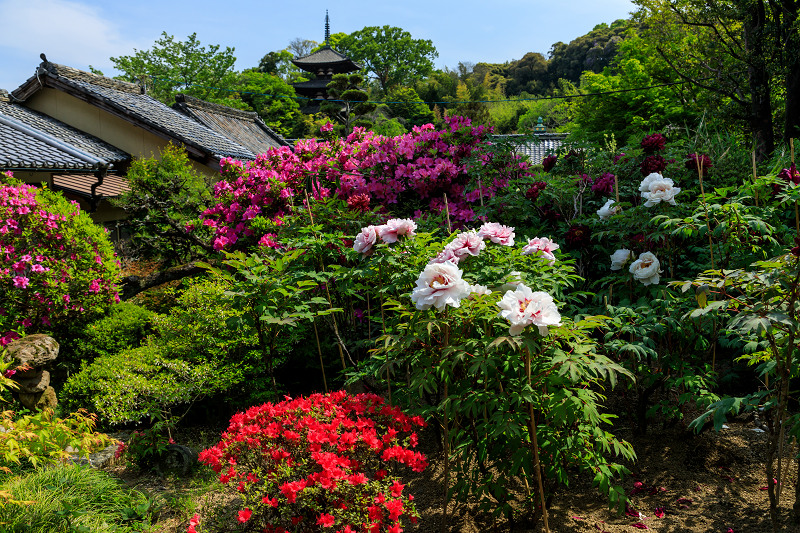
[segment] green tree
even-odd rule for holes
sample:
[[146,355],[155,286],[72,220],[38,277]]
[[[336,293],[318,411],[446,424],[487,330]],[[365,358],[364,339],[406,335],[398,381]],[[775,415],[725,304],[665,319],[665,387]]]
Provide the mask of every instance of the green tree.
[[547,72],[548,83],[552,85],[562,78],[577,84],[583,72],[588,71],[599,73],[612,64],[621,43],[625,37],[632,22],[624,20],[617,20],[610,25],[600,24],[594,27],[589,33],[575,39],[568,44],[561,42],[553,44],[549,53]]
[[395,117],[404,121],[410,126],[420,126],[428,123],[432,123],[434,119],[434,115],[432,111],[420,98],[414,89],[409,87],[397,87],[389,92],[387,96],[388,106]]
[[179,41],[164,31],[150,50],[135,50],[134,55],[109,58],[117,69],[122,72],[122,79],[132,82],[146,82],[148,94],[168,105],[173,104],[175,94],[181,92],[204,100],[217,101],[228,96],[227,90],[233,84],[235,77],[234,65],[236,60],[233,48],[227,47],[221,51],[219,45],[202,46],[194,33],[187,37],[186,41]]
[[518,95],[524,92],[532,94],[540,94],[548,87],[548,64],[543,55],[539,53],[535,53],[531,52],[526,54],[518,61],[512,62],[508,67],[508,80],[506,86],[506,90],[509,95]]
[[[131,232],[131,243],[139,254],[163,260],[174,264],[212,253],[211,234],[199,220],[199,216],[212,201],[210,188],[201,174],[194,170],[185,150],[170,144],[161,151],[160,157],[135,159],[126,175],[131,189],[114,202],[129,214],[128,222]],[[193,226],[198,231],[187,231],[187,226]]]
[[439,56],[431,40],[413,39],[410,33],[400,28],[386,25],[382,27],[365,27],[340,40],[338,44],[339,50],[352,60],[361,64],[365,72],[375,78],[379,84],[383,94],[387,94],[390,89],[399,85],[409,85],[433,72],[433,60]]
[[645,28],[642,35],[679,77],[697,89],[715,94],[732,103],[732,110],[752,134],[758,157],[763,159],[774,150],[774,125],[779,117],[784,119],[784,141],[800,133],[800,35],[797,25],[800,2],[793,0],[779,1],[763,0],[723,3],[706,0],[637,0],[638,9],[636,16]]
[[275,131],[286,137],[295,138],[304,136],[307,129],[307,124],[301,112],[294,88],[278,76],[260,71],[256,69],[250,69],[242,72],[234,83],[242,101],[259,115],[262,120]]
[[330,100],[322,103],[320,110],[342,125],[347,135],[355,126],[372,127],[372,122],[364,116],[375,110],[376,105],[369,102],[369,95],[359,87],[364,82],[364,78],[357,73],[349,74],[335,74],[327,87]]

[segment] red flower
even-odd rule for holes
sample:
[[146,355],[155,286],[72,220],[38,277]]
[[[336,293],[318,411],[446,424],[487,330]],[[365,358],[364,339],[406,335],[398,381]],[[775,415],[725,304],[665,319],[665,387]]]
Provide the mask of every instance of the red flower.
[[692,153],[687,155],[687,159],[685,162],[685,167],[692,171],[697,172],[700,167],[702,170],[702,175],[705,177],[708,173],[708,169],[713,166],[709,156],[705,154]]
[[252,511],[247,508],[238,512],[238,518],[237,518],[240,523],[245,523],[250,519],[252,515]]
[[545,172],[550,172],[554,168],[556,164],[558,159],[557,155],[553,155],[551,154],[544,158],[542,162],[542,165]]
[[652,173],[661,173],[666,169],[667,163],[662,156],[651,155],[645,158],[640,165],[640,169],[643,176],[647,176]]
[[646,153],[651,154],[664,149],[666,141],[665,137],[659,133],[648,135],[643,138],[640,144],[643,149]]
[[322,526],[328,528],[333,526],[335,522],[335,518],[331,515],[326,513],[322,513],[317,520],[317,524]]

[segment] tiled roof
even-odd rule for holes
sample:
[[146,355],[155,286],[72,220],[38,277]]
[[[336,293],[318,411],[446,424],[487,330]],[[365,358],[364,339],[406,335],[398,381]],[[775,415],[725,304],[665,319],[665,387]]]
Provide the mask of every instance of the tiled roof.
[[61,83],[68,92],[88,96],[111,109],[121,116],[148,129],[197,149],[215,158],[230,157],[243,160],[252,160],[256,157],[252,151],[180,113],[146,94],[142,94],[138,85],[108,78],[85,72],[69,67],[43,61],[36,75],[11,94],[23,95],[31,90],[29,86],[38,79],[52,77],[54,81]]
[[498,135],[492,136],[497,140],[511,143],[515,146],[515,150],[518,154],[528,156],[532,164],[540,164],[547,155],[553,154],[557,153],[563,142],[567,134],[550,133],[551,134],[518,135]]
[[80,169],[89,170],[127,160],[128,154],[92,136],[75,129],[47,116],[15,104],[0,101],[0,167],[9,168],[53,169]]
[[8,104],[0,102],[0,114],[20,122],[26,126],[48,135],[59,141],[66,143],[84,152],[109,163],[117,163],[129,159],[129,154],[87,133],[83,132],[53,118],[25,107],[14,104]]
[[308,55],[292,60],[293,63],[300,68],[307,71],[312,71],[316,68],[325,66],[330,67],[337,73],[360,70],[361,66],[326,45],[319,50]]
[[187,95],[178,94],[173,108],[196,120],[207,127],[235,141],[255,154],[265,153],[268,149],[289,145],[284,139],[270,128],[258,117],[257,113],[240,110],[225,106],[204,101]]
[[[92,185],[97,184],[98,178],[92,174],[55,174],[52,176],[54,188],[74,193],[83,196],[92,198]],[[116,197],[129,190],[129,185],[125,179],[117,175],[111,174],[104,176],[102,184],[95,189],[95,196],[100,197]]]

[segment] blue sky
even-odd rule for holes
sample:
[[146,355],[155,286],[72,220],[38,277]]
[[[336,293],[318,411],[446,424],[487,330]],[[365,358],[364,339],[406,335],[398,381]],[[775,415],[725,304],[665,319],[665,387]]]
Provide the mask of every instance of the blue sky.
[[441,2],[410,0],[383,2],[302,0],[298,2],[238,0],[217,1],[195,0],[129,0],[125,1],[69,0],[0,0],[0,89],[13,90],[33,74],[43,51],[50,61],[85,70],[91,65],[109,75],[116,75],[109,57],[134,54],[134,49],[148,50],[164,30],[181,41],[194,32],[203,45],[217,44],[234,48],[238,70],[256,66],[264,53],[285,48],[295,37],[323,41],[325,9],[329,10],[332,32],[350,33],[366,26],[395,25],[411,33],[414,38],[430,39],[439,52],[437,67],[455,68],[459,61],[500,63],[521,58],[526,52],[540,52],[546,55],[552,44],[559,41],[567,42],[586,33],[599,23],[628,17],[635,7],[630,0],[514,0]]

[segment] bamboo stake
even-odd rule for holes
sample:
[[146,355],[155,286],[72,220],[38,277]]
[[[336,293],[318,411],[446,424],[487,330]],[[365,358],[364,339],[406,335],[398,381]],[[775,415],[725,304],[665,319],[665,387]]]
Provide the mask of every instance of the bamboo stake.
[[446,193],[442,196],[444,196],[444,200],[446,217],[448,229],[448,233],[452,233],[452,229],[449,214],[449,207]]
[[[532,402],[528,402],[529,416],[529,431],[532,441],[534,456],[534,468],[542,509],[545,532],[550,533],[546,504],[543,487],[540,459],[538,449],[538,441],[536,428],[536,424]],[[526,347],[525,354],[525,368],[528,386],[531,387],[531,370],[530,351]]]
[[619,206],[620,198],[618,180],[618,178],[616,174],[614,176],[614,186],[616,197],[616,202]]

